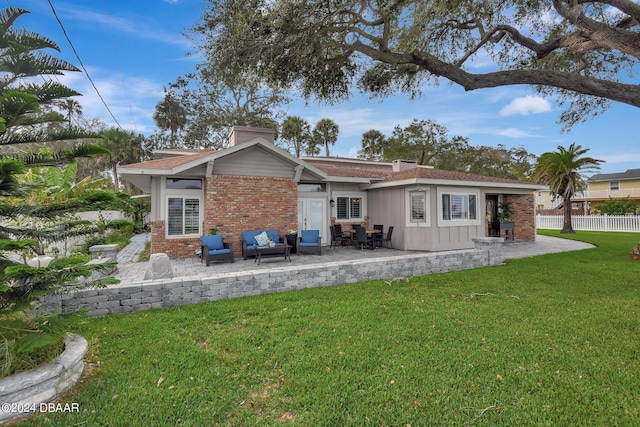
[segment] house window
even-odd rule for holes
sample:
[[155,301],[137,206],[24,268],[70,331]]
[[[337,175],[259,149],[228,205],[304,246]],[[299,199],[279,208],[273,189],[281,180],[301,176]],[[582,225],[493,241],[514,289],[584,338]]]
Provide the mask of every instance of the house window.
[[190,189],[197,190],[202,189],[202,179],[172,178],[166,178],[166,189],[176,189],[181,190]]
[[422,191],[415,191],[410,193],[410,223],[426,223],[426,193]]
[[200,198],[195,198],[168,197],[167,233],[171,236],[186,235],[200,235]]
[[442,194],[442,219],[446,221],[462,221],[475,220],[477,217],[477,196],[474,194]]
[[611,181],[610,184],[610,191],[618,191],[620,190],[619,185],[619,181]]
[[301,192],[326,192],[326,183],[299,183],[298,186],[298,191]]
[[336,197],[336,218],[339,220],[350,220],[357,219],[359,220],[363,219],[363,199],[360,197]]

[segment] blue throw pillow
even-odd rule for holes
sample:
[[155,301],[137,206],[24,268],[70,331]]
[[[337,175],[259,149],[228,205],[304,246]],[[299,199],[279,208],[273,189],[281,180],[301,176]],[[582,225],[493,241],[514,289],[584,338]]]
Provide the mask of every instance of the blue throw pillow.
[[205,236],[201,236],[201,240],[203,245],[208,246],[209,250],[213,250],[222,249],[224,248],[223,241],[223,236],[219,234],[217,235]]
[[319,238],[319,230],[302,230],[301,233],[301,242],[304,243],[317,243]]

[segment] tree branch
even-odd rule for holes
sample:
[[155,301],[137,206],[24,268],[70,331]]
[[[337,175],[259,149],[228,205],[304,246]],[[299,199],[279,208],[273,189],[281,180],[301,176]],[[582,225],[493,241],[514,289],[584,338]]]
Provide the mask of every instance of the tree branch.
[[403,54],[382,52],[364,44],[357,42],[351,46],[357,51],[375,60],[393,65],[408,64],[414,64],[434,75],[446,78],[458,84],[468,91],[478,89],[522,84],[554,87],[568,90],[587,95],[597,96],[635,106],[640,108],[640,85],[625,84],[566,72],[546,70],[510,70],[481,74],[475,74],[467,72],[452,64],[447,63],[428,53],[416,50],[410,54]]

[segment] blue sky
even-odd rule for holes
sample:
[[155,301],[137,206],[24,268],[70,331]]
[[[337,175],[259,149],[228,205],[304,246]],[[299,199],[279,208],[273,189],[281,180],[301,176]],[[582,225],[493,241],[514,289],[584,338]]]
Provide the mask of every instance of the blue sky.
[[[443,80],[440,86],[426,88],[423,97],[413,101],[401,94],[381,101],[370,101],[368,97],[354,92],[351,102],[330,106],[313,103],[307,106],[301,99],[286,107],[286,114],[301,116],[313,125],[322,118],[330,118],[340,126],[339,140],[330,154],[345,157],[355,157],[360,146],[362,133],[375,128],[389,136],[395,125],[406,126],[413,119],[433,120],[447,127],[451,136],[460,135],[467,137],[472,145],[503,145],[510,147],[522,145],[530,152],[537,155],[575,142],[590,150],[588,155],[606,161],[601,169],[602,173],[620,172],[631,168],[640,168],[640,148],[637,124],[640,120],[640,109],[617,103],[604,114],[584,124],[577,125],[568,133],[562,133],[557,121],[560,111],[553,99],[542,99],[526,86],[515,86],[468,92]],[[87,71],[112,113],[123,128],[147,135],[154,133],[152,116],[156,103],[163,98],[163,87],[193,69],[198,59],[187,54],[193,51],[192,43],[181,33],[202,15],[202,0],[100,0],[50,0]],[[17,26],[43,34],[57,42],[63,52],[56,56],[81,66],[55,18],[48,0],[9,0],[3,5],[23,8],[31,12],[20,19]],[[82,104],[85,117],[97,117],[110,125],[115,123],[86,75],[83,71],[62,76],[58,79],[84,95],[77,100]],[[483,71],[478,63],[476,72]]]

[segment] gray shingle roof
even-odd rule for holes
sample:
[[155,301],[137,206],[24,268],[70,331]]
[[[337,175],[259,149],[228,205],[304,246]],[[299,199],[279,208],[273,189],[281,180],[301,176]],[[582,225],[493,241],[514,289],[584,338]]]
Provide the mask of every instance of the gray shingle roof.
[[640,169],[629,169],[624,172],[616,173],[600,174],[596,174],[589,178],[589,181],[594,182],[600,181],[623,180],[636,179],[640,179]]

